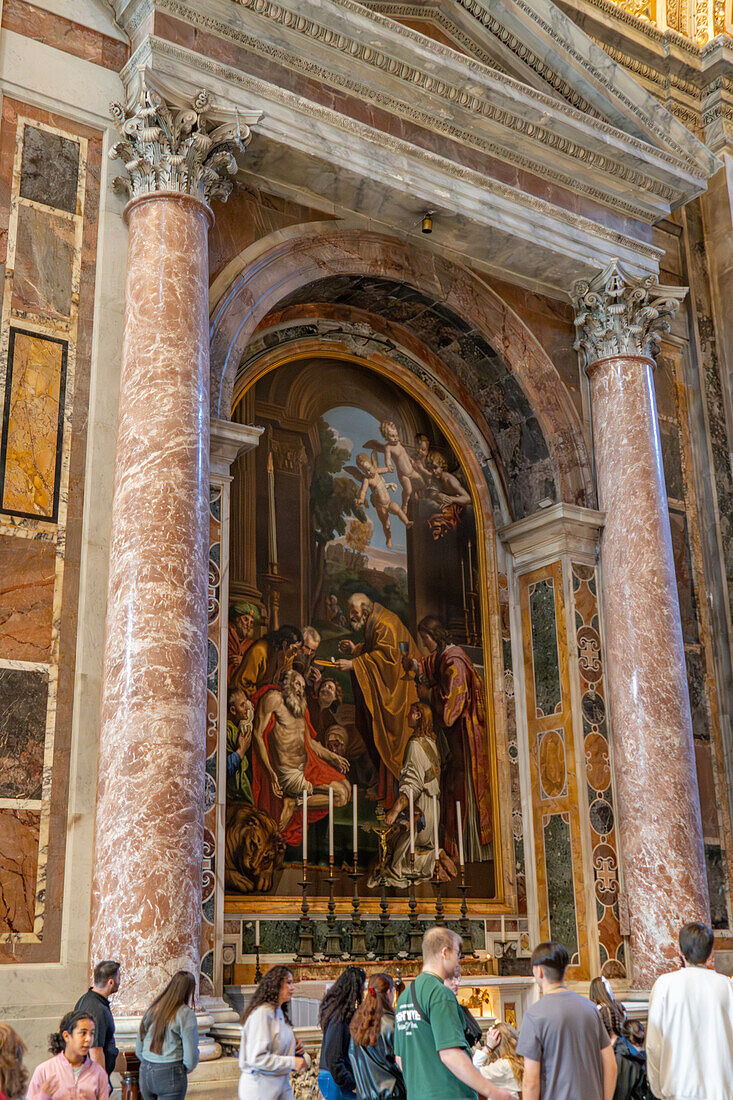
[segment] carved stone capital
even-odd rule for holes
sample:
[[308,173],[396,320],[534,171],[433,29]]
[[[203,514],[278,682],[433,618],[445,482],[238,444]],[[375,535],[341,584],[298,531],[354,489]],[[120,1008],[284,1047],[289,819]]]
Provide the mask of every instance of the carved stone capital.
[[128,106],[115,102],[110,105],[111,114],[124,139],[109,148],[109,157],[124,161],[128,176],[115,178],[113,186],[133,200],[155,191],[174,192],[195,197],[208,205],[215,197],[225,202],[233,186],[232,178],[238,169],[235,153],[244,151],[252,136],[249,126],[261,119],[261,112],[215,107],[208,91],[200,89],[192,96],[164,84],[145,69],[137,73],[136,88]]
[[575,311],[576,341],[574,345],[586,370],[596,361],[613,356],[641,356],[653,358],[659,349],[661,334],[670,331],[671,323],[687,293],[686,287],[660,286],[654,275],[637,278],[629,276],[614,259],[592,281],[579,280],[572,287],[571,298]]

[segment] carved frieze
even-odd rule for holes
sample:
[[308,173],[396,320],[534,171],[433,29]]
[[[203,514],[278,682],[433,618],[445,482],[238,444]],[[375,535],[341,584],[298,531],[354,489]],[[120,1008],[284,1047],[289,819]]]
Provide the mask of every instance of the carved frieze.
[[582,280],[575,283],[571,293],[575,314],[577,337],[574,347],[579,353],[583,366],[587,368],[596,361],[611,356],[627,355],[653,357],[658,350],[661,333],[670,332],[670,326],[687,292],[687,287],[661,286],[653,275],[637,279],[627,274],[614,260],[590,282]]

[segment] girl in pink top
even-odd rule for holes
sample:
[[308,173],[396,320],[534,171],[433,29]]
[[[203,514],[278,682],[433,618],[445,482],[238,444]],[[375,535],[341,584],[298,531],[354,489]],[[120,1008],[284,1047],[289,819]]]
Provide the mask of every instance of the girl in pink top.
[[110,1091],[109,1080],[105,1071],[89,1057],[89,1049],[94,1046],[94,1023],[84,1011],[67,1013],[60,1023],[59,1031],[50,1036],[50,1050],[54,1057],[40,1064],[34,1072],[28,1089],[27,1100],[107,1100]]

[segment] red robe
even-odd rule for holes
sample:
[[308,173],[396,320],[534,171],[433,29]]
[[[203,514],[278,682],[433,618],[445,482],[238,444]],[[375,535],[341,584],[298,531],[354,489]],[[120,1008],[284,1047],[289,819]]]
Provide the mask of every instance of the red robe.
[[466,793],[466,772],[470,767],[476,801],[477,822],[481,843],[486,846],[492,839],[492,813],[490,775],[486,746],[486,721],[483,685],[469,657],[460,646],[450,645],[440,654],[433,654],[419,662],[433,690],[434,708],[442,722],[451,752],[451,759],[441,772],[441,817],[445,835],[445,847],[449,854],[458,856],[457,839],[456,800],[461,801],[465,822],[469,808]]
[[[343,774],[317,756],[313,750],[311,742],[318,739],[306,709],[305,718],[305,735],[306,763],[304,771],[305,777],[314,787],[330,785],[335,780],[344,778]],[[252,754],[253,780],[252,784],[254,803],[256,807],[267,812],[278,823],[282,810],[284,801],[273,793],[271,783],[255,750]],[[302,809],[297,807],[282,833],[283,838],[288,845],[296,846],[302,843]],[[267,684],[258,689],[251,699],[255,709],[261,698],[270,690],[279,690],[276,684]],[[314,809],[308,808],[308,822],[312,823],[327,815],[328,808]],[[274,713],[264,733],[264,742],[270,756],[269,736],[274,726],[275,718]]]

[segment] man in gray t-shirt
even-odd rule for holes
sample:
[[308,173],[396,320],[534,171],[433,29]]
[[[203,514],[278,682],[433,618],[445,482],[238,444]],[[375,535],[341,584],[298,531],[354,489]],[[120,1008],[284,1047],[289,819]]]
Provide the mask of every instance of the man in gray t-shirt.
[[530,1007],[524,1014],[517,1051],[524,1059],[523,1100],[612,1100],[615,1088],[617,1072],[613,1049],[597,1009],[585,998],[564,987],[564,973],[569,961],[566,949],[560,943],[542,943],[536,948],[532,956],[533,974],[543,994],[541,1000]]

